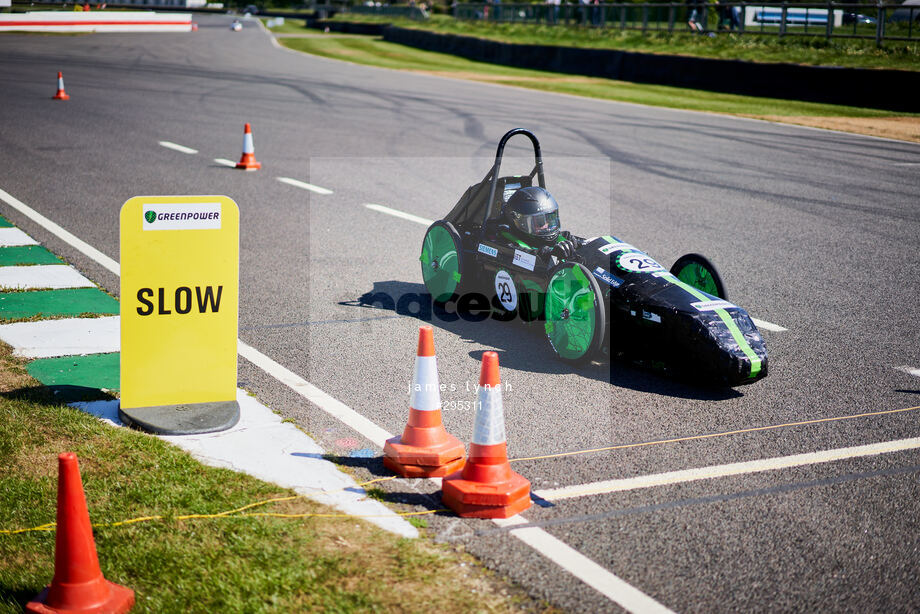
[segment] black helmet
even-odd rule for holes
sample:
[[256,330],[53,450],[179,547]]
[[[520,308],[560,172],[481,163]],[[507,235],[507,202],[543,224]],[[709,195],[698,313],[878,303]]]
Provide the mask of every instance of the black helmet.
[[558,204],[550,193],[542,187],[532,186],[519,189],[509,199],[506,206],[506,217],[511,227],[524,236],[546,242],[554,242],[559,235],[560,229],[558,210]]

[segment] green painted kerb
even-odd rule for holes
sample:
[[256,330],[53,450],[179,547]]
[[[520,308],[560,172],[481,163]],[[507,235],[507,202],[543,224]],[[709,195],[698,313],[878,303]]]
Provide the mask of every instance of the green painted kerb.
[[120,388],[120,353],[110,353],[42,359],[35,360],[28,364],[27,370],[30,375],[46,386],[73,386],[98,389],[116,390]]
[[119,304],[117,300],[97,288],[79,288],[26,292],[0,293],[0,321],[30,318],[41,315],[45,317],[74,316],[85,313],[100,314],[119,314]]
[[12,226],[14,225],[10,223],[7,219],[2,216],[0,216],[0,228],[14,227]]
[[31,265],[58,264],[62,262],[55,255],[43,247],[35,245],[23,246],[4,247],[0,248],[0,266]]

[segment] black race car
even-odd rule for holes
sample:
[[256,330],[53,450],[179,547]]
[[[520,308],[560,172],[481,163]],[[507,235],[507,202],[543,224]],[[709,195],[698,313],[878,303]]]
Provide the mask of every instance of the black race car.
[[[767,376],[768,359],[764,341],[745,310],[727,301],[724,287],[716,269],[707,259],[694,253],[683,256],[668,270],[642,251],[610,234],[586,239],[563,232],[551,248],[532,246],[514,234],[502,214],[502,207],[518,189],[535,185],[546,188],[539,142],[533,133],[519,127],[506,133],[499,143],[494,164],[482,181],[468,188],[451,211],[427,229],[420,256],[423,280],[435,303],[443,304],[455,301],[462,309],[465,296],[485,295],[502,318],[541,325],[553,350],[563,360],[576,362],[607,357],[623,357],[683,373],[703,383],[731,386],[751,383]],[[504,147],[512,136],[528,136],[534,147],[535,165],[529,175],[499,176]]]

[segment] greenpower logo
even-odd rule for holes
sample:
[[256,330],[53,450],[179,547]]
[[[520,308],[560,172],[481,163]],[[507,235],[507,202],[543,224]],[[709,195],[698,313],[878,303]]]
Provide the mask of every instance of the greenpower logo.
[[153,223],[156,219],[157,215],[155,211],[150,210],[146,212],[145,211],[144,217],[148,223]]

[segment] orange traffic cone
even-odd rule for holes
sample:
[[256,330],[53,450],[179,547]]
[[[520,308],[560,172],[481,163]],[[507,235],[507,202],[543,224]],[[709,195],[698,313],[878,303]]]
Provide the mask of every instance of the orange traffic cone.
[[69,100],[69,95],[65,92],[63,79],[62,72],[58,71],[58,86],[57,93],[53,97],[53,99],[58,100]]
[[134,603],[134,590],[108,581],[103,576],[99,564],[78,466],[76,454],[68,452],[59,455],[58,505],[57,512],[55,558],[55,573],[51,584],[26,605],[26,611],[44,614],[78,612],[82,614],[105,613],[119,614],[130,610]]
[[483,354],[473,437],[467,462],[463,470],[446,477],[442,484],[442,501],[460,516],[482,518],[507,518],[521,512],[530,507],[530,484],[528,480],[511,470],[507,455],[499,372],[498,355],[494,351]]
[[251,170],[257,170],[261,168],[261,163],[255,160],[251,128],[249,123],[245,123],[244,132],[243,149],[241,159],[236,165],[236,169]]
[[419,338],[413,376],[408,423],[401,437],[395,437],[388,440],[384,448],[384,466],[404,477],[442,477],[462,468],[464,463],[464,446],[457,438],[447,433],[442,423],[440,394],[432,326],[419,327]]

